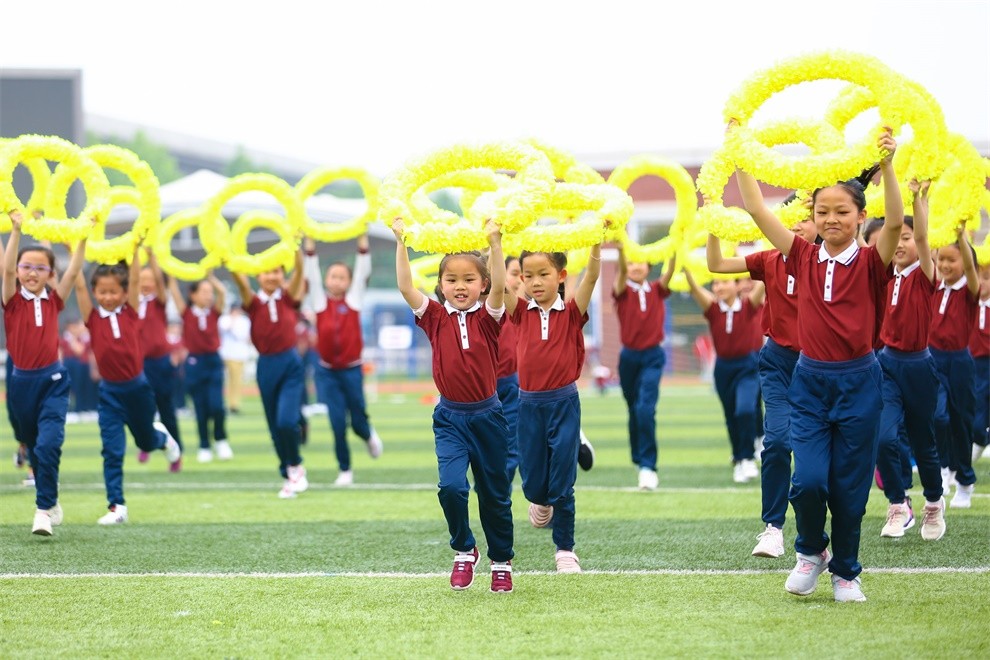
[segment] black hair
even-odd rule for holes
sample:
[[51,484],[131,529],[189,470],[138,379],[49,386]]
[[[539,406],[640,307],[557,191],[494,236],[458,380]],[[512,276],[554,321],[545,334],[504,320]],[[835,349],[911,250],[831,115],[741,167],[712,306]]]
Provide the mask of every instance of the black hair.
[[50,268],[54,271],[55,269],[55,255],[51,248],[45,246],[34,244],[35,245],[24,246],[19,249],[17,257],[18,257],[18,264],[23,255],[28,252],[39,252],[45,255],[49,263]]
[[349,265],[342,261],[337,261],[330,264],[327,268],[327,272],[335,266],[343,266],[348,273],[349,279],[353,280],[353,270]]
[[[531,251],[523,250],[520,255],[519,258],[521,268],[526,257],[536,255],[543,255],[549,260],[556,270],[561,271],[565,270],[567,265],[567,258],[566,253],[560,252],[553,252]],[[558,287],[558,293],[562,299],[565,297],[565,282],[561,281]]]
[[104,277],[112,277],[116,278],[123,290],[127,292],[129,283],[129,268],[125,261],[121,261],[116,264],[111,265],[103,264],[99,265],[93,272],[90,279],[90,287],[95,288],[98,280]]
[[481,277],[488,282],[480,294],[484,295],[489,294],[491,287],[491,276],[486,259],[484,259],[479,251],[470,251],[447,254],[443,257],[439,265],[438,270],[437,284],[435,287],[435,294],[438,300],[442,303],[447,302],[443,295],[440,282],[450,260],[457,258],[463,258],[473,262],[478,269]]
[[504,260],[505,266],[508,267],[511,262],[514,261],[520,261],[520,265],[521,265],[521,261],[519,257],[517,256],[511,255],[507,255]]
[[[976,263],[978,270],[980,267],[977,260],[977,254],[975,248],[972,244],[967,241],[966,244],[970,251],[973,257],[974,263]],[[955,247],[958,251],[959,247],[957,242],[953,242],[943,247]]]
[[[852,198],[859,211],[865,210],[866,206],[865,188],[872,182],[872,180],[880,168],[879,162],[866,169],[858,176],[855,178],[833,184],[846,190]],[[815,201],[818,193],[824,188],[817,188],[812,195],[812,200]]]
[[[881,217],[882,218],[870,218],[863,227],[863,240],[868,243],[873,234],[882,229],[885,223],[885,218]],[[905,215],[902,222],[913,230],[914,230],[914,226],[913,217],[909,215]]]

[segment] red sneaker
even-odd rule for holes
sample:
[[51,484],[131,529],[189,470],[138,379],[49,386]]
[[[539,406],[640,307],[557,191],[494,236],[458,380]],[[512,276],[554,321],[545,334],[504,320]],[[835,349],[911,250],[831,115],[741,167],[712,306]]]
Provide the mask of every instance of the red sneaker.
[[464,590],[470,587],[473,582],[474,576],[474,569],[479,557],[477,546],[469,552],[459,552],[455,555],[453,567],[450,579],[450,585],[455,590]]
[[491,591],[495,593],[508,593],[513,591],[511,561],[501,562],[491,561]]

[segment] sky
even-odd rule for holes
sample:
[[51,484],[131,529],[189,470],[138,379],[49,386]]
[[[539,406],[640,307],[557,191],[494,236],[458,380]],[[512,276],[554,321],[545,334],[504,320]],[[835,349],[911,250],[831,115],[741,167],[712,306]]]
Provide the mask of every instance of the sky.
[[[363,167],[383,176],[410,158],[450,144],[535,137],[568,150],[593,163],[633,152],[672,156],[685,151],[710,151],[722,141],[722,109],[730,93],[753,73],[785,58],[820,50],[843,49],[871,55],[927,88],[941,104],[949,129],[985,147],[990,139],[990,2],[947,0],[932,2],[865,0],[725,2],[694,0],[675,3],[644,0],[527,0],[383,2],[171,0],[167,2],[48,0],[4,3],[0,67],[82,69],[84,111],[320,164]],[[816,82],[785,93],[765,110],[766,119],[798,115],[818,117],[839,86]]]

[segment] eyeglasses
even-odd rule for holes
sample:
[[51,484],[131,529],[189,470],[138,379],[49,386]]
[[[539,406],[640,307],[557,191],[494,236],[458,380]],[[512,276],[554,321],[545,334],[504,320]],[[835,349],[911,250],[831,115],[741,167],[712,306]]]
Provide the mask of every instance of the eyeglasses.
[[21,263],[17,265],[20,271],[25,273],[34,272],[42,275],[46,275],[52,272],[52,268],[46,265],[41,265],[26,263]]

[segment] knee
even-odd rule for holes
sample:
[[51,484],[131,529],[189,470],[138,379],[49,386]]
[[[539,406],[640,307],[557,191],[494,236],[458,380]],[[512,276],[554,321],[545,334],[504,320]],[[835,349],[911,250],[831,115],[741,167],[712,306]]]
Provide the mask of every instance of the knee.
[[438,487],[438,497],[442,505],[445,504],[468,500],[469,488],[464,484],[440,483]]

